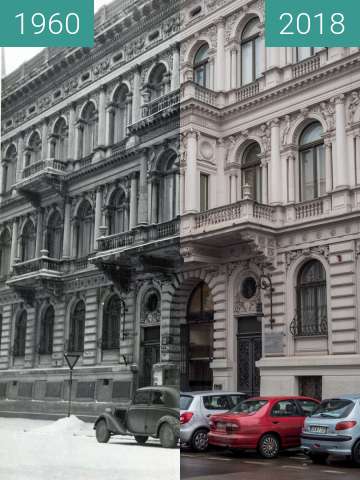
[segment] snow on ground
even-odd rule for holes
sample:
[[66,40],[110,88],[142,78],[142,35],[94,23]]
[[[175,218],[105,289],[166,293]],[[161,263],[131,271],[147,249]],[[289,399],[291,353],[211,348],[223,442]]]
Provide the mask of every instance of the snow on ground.
[[150,439],[145,446],[140,446],[130,437],[113,437],[108,444],[97,444],[92,426],[73,416],[55,422],[38,420],[0,418],[0,480],[156,480],[180,480],[180,453],[178,449],[171,450],[161,448],[158,441]]

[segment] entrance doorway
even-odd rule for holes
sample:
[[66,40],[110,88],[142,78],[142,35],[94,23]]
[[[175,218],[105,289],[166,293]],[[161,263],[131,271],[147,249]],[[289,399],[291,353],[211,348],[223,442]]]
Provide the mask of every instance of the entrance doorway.
[[256,362],[261,359],[262,353],[261,320],[260,322],[257,317],[243,317],[238,319],[238,331],[237,335],[238,355],[238,390],[250,396],[258,396],[260,393],[260,373],[259,368],[256,367]]
[[211,293],[207,285],[202,281],[193,291],[188,302],[186,324],[181,325],[181,357],[180,361],[181,375],[181,390],[205,390],[212,389],[213,381],[213,375],[210,366],[213,354],[213,330],[214,308]]
[[152,383],[152,369],[153,365],[160,362],[160,326],[154,326],[152,327],[144,327],[142,333],[143,338],[141,348],[142,346],[142,368],[140,371],[140,386],[150,386]]

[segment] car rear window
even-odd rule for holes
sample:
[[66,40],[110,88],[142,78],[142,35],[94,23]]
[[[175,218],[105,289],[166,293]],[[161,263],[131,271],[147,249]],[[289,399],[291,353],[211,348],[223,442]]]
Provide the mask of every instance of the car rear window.
[[205,408],[209,410],[229,410],[234,406],[229,400],[226,395],[213,395],[209,396],[204,396],[203,399],[203,403]]
[[190,406],[192,402],[194,397],[190,396],[182,395],[180,397],[180,410],[187,410]]
[[269,402],[266,400],[245,400],[234,407],[231,411],[235,413],[246,413],[248,414],[255,413],[260,410],[263,406],[267,404]]
[[353,409],[355,405],[351,400],[347,399],[331,399],[327,400],[324,400],[320,405],[315,411],[312,416],[318,416],[328,418],[334,418],[338,419],[347,417]]

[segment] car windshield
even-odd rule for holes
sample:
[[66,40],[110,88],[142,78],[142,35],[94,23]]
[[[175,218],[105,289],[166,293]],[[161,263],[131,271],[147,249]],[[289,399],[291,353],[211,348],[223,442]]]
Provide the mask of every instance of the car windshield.
[[263,406],[267,404],[269,402],[266,400],[247,400],[241,402],[232,409],[231,412],[237,413],[241,413],[250,414],[255,413],[260,410]]
[[324,400],[314,412],[312,416],[320,417],[333,418],[338,419],[347,417],[353,409],[355,405],[351,400],[345,399],[331,399],[327,400]]
[[180,397],[180,410],[187,410],[190,406],[193,400],[193,398],[192,396],[182,395]]

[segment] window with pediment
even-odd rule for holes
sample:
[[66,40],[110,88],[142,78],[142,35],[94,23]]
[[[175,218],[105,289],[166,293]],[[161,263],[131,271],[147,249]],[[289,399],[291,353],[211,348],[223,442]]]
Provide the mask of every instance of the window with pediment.
[[41,318],[40,333],[39,354],[46,355],[51,355],[53,352],[53,339],[54,327],[55,311],[53,306],[49,305],[46,309]]
[[86,310],[84,300],[79,300],[74,307],[70,316],[69,334],[68,345],[68,352],[74,353],[78,353],[83,352],[84,348],[85,319],[85,314]]
[[318,122],[313,122],[304,129],[300,137],[299,147],[300,167],[300,196],[301,201],[309,201],[318,198],[326,193],[325,158],[325,151],[322,125]]
[[28,219],[25,224],[22,231],[21,238],[21,261],[23,262],[31,260],[35,257],[36,241],[36,230],[34,224],[31,219]]
[[76,254],[77,258],[81,258],[86,256],[90,254],[93,249],[93,245],[94,225],[94,212],[92,206],[88,200],[84,200],[81,204],[78,209],[78,213],[76,219],[75,232],[76,230]]
[[205,42],[197,51],[195,55],[193,64],[194,78],[195,83],[201,86],[206,88],[210,88],[210,73],[209,50],[209,45]]
[[10,264],[11,242],[11,236],[10,232],[7,228],[0,234],[0,278],[4,278],[9,274],[10,268]]
[[15,323],[15,331],[14,346],[13,351],[14,357],[23,357],[25,354],[26,339],[27,321],[27,311],[23,310],[17,317]]
[[255,17],[250,20],[242,31],[241,40],[241,70],[242,86],[253,82],[262,75],[261,52],[260,21],[258,17]]
[[245,186],[249,187],[250,191],[250,198],[258,202],[261,202],[261,162],[260,158],[261,150],[260,146],[256,141],[247,147],[244,152],[241,162],[242,193],[244,197]]

